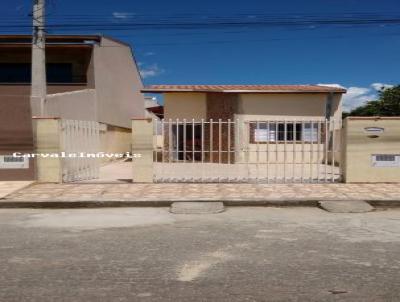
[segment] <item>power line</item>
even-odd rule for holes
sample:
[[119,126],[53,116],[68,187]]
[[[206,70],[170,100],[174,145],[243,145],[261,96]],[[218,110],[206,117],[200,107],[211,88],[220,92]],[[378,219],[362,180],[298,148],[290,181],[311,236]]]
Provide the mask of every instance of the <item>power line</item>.
[[[215,16],[206,18],[202,20],[198,20],[195,18],[186,16],[182,17],[165,17],[152,20],[137,16],[117,19],[109,16],[105,20],[101,17],[84,17],[86,16],[79,17],[75,16],[71,19],[59,16],[52,16],[49,20],[49,27],[54,28],[62,28],[95,27],[100,29],[109,28],[117,29],[122,28],[153,27],[176,28],[222,27],[253,26],[288,26],[321,25],[359,25],[382,24],[400,24],[400,15],[392,15],[362,15],[347,17],[340,16],[338,17],[334,16],[321,18],[321,16],[307,16],[303,17],[289,16],[284,17],[280,16],[258,16],[251,20],[250,19],[236,16],[223,17]],[[2,27],[13,28],[21,28],[28,27],[30,24],[24,24],[24,20],[18,20],[10,21],[4,18],[0,23]]]
[[[121,36],[117,33],[128,33],[133,32],[137,33],[152,31],[154,35],[160,34],[160,30],[171,32],[163,32],[162,36],[188,35],[192,36],[201,34],[208,35],[211,30],[222,31],[222,34],[242,34],[250,30],[277,27],[281,27],[288,31],[320,29],[334,26],[345,29],[350,28],[361,28],[381,26],[388,28],[397,28],[400,24],[400,14],[376,13],[353,13],[346,15],[332,15],[326,16],[307,14],[309,15],[289,14],[253,14],[257,18],[249,20],[247,13],[224,16],[213,15],[203,19],[201,14],[193,14],[189,15],[181,14],[171,16],[160,14],[136,14],[122,20],[116,19],[109,15],[54,15],[48,16],[47,28],[48,32],[71,32],[75,33],[80,31],[91,32],[106,32]],[[31,29],[31,25],[26,23],[25,19],[8,20],[4,17],[0,22],[0,28],[2,32],[24,32]],[[246,40],[241,39],[221,41],[201,41],[200,43],[230,43]],[[261,41],[277,41],[280,39],[266,39]],[[392,33],[387,36],[398,36],[398,33]],[[185,31],[177,33],[170,30]],[[150,21],[149,16],[156,19]],[[324,37],[332,37],[332,35],[325,35]]]

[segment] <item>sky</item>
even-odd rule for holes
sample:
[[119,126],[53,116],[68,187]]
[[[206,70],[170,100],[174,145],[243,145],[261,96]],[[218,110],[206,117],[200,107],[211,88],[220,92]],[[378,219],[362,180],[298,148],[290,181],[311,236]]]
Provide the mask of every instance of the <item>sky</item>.
[[[345,109],[350,109],[368,100],[374,99],[378,89],[400,83],[400,24],[337,25],[265,26],[250,26],[246,23],[256,21],[265,16],[290,19],[311,16],[324,19],[333,17],[371,16],[400,17],[400,0],[281,0],[277,1],[237,0],[201,0],[196,1],[152,0],[143,1],[129,0],[47,0],[48,22],[67,24],[91,22],[113,24],[122,24],[126,22],[148,22],[162,20],[185,20],[204,22],[234,17],[246,22],[243,25],[230,27],[175,28],[159,26],[125,30],[112,30],[108,28],[89,28],[84,26],[72,29],[64,28],[50,29],[48,33],[102,33],[122,40],[132,45],[145,85],[156,84],[331,84],[345,87],[349,90],[345,98]],[[30,21],[31,0],[2,0],[3,7],[0,18],[9,18],[23,22]]]

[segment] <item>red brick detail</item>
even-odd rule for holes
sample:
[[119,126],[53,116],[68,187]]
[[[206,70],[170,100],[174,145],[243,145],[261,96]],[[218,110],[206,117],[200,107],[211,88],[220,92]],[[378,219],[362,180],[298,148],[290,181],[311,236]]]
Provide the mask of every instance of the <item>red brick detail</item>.
[[[218,122],[221,120],[222,124],[214,123],[212,128],[205,132],[209,134],[205,136],[205,146],[207,146],[208,150],[213,151],[207,160],[216,163],[228,163],[228,159],[230,159],[230,163],[234,163],[234,156],[235,136],[234,125],[233,123],[228,126],[228,120],[234,123],[234,115],[237,111],[238,101],[238,94],[207,93],[207,121],[213,120],[213,122]],[[230,146],[228,146],[228,137],[229,127],[230,129]],[[210,133],[212,133],[212,145],[211,140]]]

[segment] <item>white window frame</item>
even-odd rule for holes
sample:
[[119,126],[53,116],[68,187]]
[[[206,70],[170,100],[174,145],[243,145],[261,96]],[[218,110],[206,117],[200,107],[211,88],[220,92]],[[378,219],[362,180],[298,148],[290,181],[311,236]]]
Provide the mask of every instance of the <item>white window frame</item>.
[[[301,125],[300,130],[300,141],[295,138],[288,140],[286,136],[284,139],[279,139],[279,129],[280,125],[284,125],[284,122],[269,122],[269,123],[262,121],[258,122],[250,122],[255,125],[254,132],[254,143],[277,142],[284,142],[285,140],[288,142],[295,142],[297,141],[309,143],[317,143],[319,139],[320,132],[318,128],[319,123],[318,121],[312,122],[305,122],[297,121],[293,122],[291,121],[286,123],[286,128],[288,125],[292,125],[292,129],[298,129],[297,128],[298,125]],[[288,135],[287,129],[284,135],[284,136]],[[296,130],[296,137],[299,132]]]
[[315,122],[308,122],[304,123],[302,128],[301,135],[301,140],[304,142],[314,142],[312,143],[318,142],[318,123],[317,121]]

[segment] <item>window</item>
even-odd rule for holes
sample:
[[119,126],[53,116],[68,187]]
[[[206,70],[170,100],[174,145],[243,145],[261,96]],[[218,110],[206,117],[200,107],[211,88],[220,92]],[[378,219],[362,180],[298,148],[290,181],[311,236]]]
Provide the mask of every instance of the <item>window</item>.
[[47,77],[47,82],[50,83],[73,83],[72,63],[48,63],[46,67]]
[[270,124],[270,129],[268,129],[268,127],[267,123],[260,123],[257,125],[258,124],[255,125],[254,134],[254,138],[255,142],[262,142],[271,141],[275,141],[276,137],[276,132]]
[[318,140],[318,123],[305,123],[304,126],[302,133],[302,140],[305,142],[317,142]]
[[30,64],[20,63],[0,63],[0,82],[3,83],[30,83],[31,81],[31,66]]
[[250,143],[280,142],[285,142],[283,141],[292,142],[318,142],[318,136],[322,134],[318,130],[318,122],[314,123],[288,122],[269,122],[271,123],[263,122],[250,122]]
[[[0,63],[0,83],[26,83],[26,84],[31,82],[31,63]],[[47,79],[47,83],[74,83],[72,67],[72,63],[49,63],[46,65]]]

